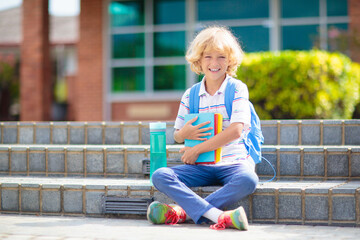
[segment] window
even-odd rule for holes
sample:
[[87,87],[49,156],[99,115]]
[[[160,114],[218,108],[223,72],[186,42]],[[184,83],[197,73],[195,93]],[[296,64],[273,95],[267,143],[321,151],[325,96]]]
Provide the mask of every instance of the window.
[[349,55],[349,45],[351,40],[353,36],[350,35],[348,31],[348,24],[328,24],[327,28],[328,30],[327,34],[328,36],[327,40],[328,50],[331,51],[338,51]]
[[311,17],[318,17],[319,15],[319,1],[313,0],[300,0],[302,1],[296,0],[284,0],[282,1],[281,2],[281,17],[284,18],[290,18]]
[[203,77],[192,73],[184,57],[187,46],[195,34],[207,25],[227,25],[238,39],[245,52],[249,52],[277,50],[308,50],[314,47],[333,51],[338,50],[346,53],[348,46],[345,36],[348,29],[348,6],[345,0],[228,0],[108,0],[109,24],[108,79],[108,92],[110,101],[145,98],[154,99],[161,96],[165,99],[179,99],[185,89]]
[[333,44],[334,40],[330,39],[334,37],[335,30],[336,26],[342,29],[347,29],[348,20],[347,13],[347,1],[337,0],[304,0],[300,1],[294,0],[282,0],[280,6],[281,4],[281,40],[280,49],[287,50],[309,50],[315,47],[316,48],[328,50],[335,49],[328,44]]
[[112,42],[112,58],[114,59],[125,58],[143,58],[144,56],[144,34],[142,33],[137,33],[135,34],[121,34],[113,35]]
[[155,32],[154,35],[154,56],[157,57],[164,57],[179,56],[184,57],[185,53],[185,34],[184,30],[179,32]]
[[110,4],[109,8],[109,12],[111,17],[111,27],[129,26],[144,25],[144,2],[142,1],[115,1]]
[[154,92],[183,92],[186,88],[186,63],[184,57],[186,46],[185,0],[128,0],[120,1],[110,1],[108,9],[110,24],[110,68],[109,75],[111,80],[109,86],[109,90],[112,95],[128,93],[135,97],[139,97],[135,93],[151,95]]
[[154,76],[155,76],[154,81],[154,89],[160,91],[172,89],[179,90],[184,90],[186,86],[185,85],[185,74],[186,72],[185,65],[169,65],[165,66],[157,66],[155,67]]
[[115,92],[140,91],[144,92],[145,88],[145,84],[144,69],[143,67],[125,67],[123,68],[113,68],[113,82],[112,91]]
[[327,16],[347,16],[348,14],[348,9],[347,0],[346,1],[342,0],[327,0],[326,2]]
[[318,37],[318,30],[319,26],[317,25],[301,25],[299,26],[284,26],[282,29],[282,45],[283,49],[290,50],[309,50],[313,48],[314,43]]
[[267,51],[269,50],[269,29],[265,27],[261,26],[247,26],[243,27],[232,27],[232,31],[233,33],[238,39],[242,47],[245,52]]
[[250,1],[236,0],[198,0],[198,7],[197,5],[198,13],[198,20],[201,21],[227,20],[230,19],[240,19],[263,18],[268,18],[269,14],[269,9],[268,0],[254,0]]
[[167,0],[155,0],[154,3],[154,23],[157,24],[168,24],[185,23],[185,1],[181,0],[175,0],[171,1]]

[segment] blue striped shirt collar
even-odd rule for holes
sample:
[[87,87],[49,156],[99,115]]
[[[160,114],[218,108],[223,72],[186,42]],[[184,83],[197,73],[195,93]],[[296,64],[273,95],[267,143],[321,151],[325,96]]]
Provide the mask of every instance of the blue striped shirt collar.
[[[209,93],[206,92],[205,85],[205,76],[204,76],[201,82],[201,84],[199,92],[199,96],[205,95]],[[226,88],[226,85],[229,80],[230,77],[231,79],[231,76],[230,75],[226,75],[226,77],[218,91],[220,93],[224,93]]]

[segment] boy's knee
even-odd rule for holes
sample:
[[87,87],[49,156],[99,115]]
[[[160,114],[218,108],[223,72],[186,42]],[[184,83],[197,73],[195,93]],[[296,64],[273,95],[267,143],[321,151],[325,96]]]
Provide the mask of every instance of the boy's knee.
[[239,177],[238,181],[239,181],[238,183],[242,185],[247,187],[249,194],[253,193],[255,190],[257,186],[259,179],[256,173],[255,172],[251,172],[245,175],[237,176]]
[[152,175],[151,180],[155,187],[163,182],[171,175],[172,175],[172,170],[170,168],[166,167],[164,167],[157,169]]
[[249,191],[251,191],[252,194],[256,189],[259,179],[256,173],[254,172],[251,173],[246,176],[247,187],[248,185]]
[[259,181],[259,179],[256,173],[252,173],[249,177],[249,183],[252,189],[252,192],[254,192],[256,188]]

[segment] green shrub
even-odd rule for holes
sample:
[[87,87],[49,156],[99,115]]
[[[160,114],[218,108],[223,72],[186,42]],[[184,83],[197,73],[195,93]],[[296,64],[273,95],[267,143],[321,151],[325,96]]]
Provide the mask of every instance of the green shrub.
[[19,81],[18,74],[17,69],[18,71],[18,66],[15,62],[9,61],[3,61],[0,57],[0,121],[14,120],[13,118],[17,116],[12,116],[10,111],[10,107],[18,102],[19,98]]
[[360,65],[352,62],[349,58],[342,54],[316,50],[309,51],[293,51],[271,52],[250,53],[246,55],[242,64],[238,69],[237,78],[242,80],[248,87],[251,101],[252,101],[258,114],[261,119],[347,119],[351,118],[356,104],[360,102]]

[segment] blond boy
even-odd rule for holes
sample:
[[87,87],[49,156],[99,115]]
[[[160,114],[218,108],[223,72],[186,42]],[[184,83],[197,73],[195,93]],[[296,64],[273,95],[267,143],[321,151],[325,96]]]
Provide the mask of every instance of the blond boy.
[[[179,151],[183,153],[181,160],[185,165],[168,168],[160,168],[152,176],[152,182],[157,189],[175,201],[179,205],[169,205],[155,201],[149,206],[147,216],[149,221],[156,224],[164,223],[169,224],[181,223],[190,218],[197,224],[211,221],[215,223],[211,228],[216,229],[223,229],[229,227],[247,231],[248,227],[247,218],[244,209],[240,207],[234,210],[223,212],[224,208],[239,201],[254,191],[258,182],[258,177],[255,172],[255,165],[244,145],[244,138],[249,130],[250,122],[250,110],[248,102],[249,96],[247,86],[238,80],[236,84],[235,96],[233,101],[231,119],[227,114],[224,102],[224,94],[226,85],[235,73],[243,58],[243,52],[235,37],[226,27],[214,27],[205,28],[196,36],[187,51],[186,58],[194,72],[198,74],[204,74],[199,93],[199,112],[211,112],[223,114],[223,131],[206,141],[204,137],[209,129],[205,123],[194,126],[195,118],[185,123],[184,116],[189,113],[189,88],[183,95],[175,124],[174,138],[176,142],[183,143],[185,139],[204,140],[194,147],[185,147]],[[194,165],[200,153],[214,150],[222,146],[222,156],[220,161],[214,165]],[[191,187],[214,186],[223,186],[203,199],[192,191]]]

